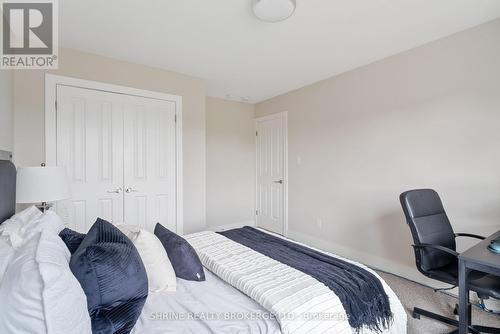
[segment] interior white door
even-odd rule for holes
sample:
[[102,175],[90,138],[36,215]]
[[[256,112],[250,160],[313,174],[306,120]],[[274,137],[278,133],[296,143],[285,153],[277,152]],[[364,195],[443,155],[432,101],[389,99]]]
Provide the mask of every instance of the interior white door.
[[63,166],[67,168],[73,199],[57,203],[57,210],[67,225],[71,228],[81,232],[87,232],[98,216],[111,222],[119,222],[123,220],[123,104],[120,95],[101,91],[57,85],[57,165]]
[[256,119],[256,131],[257,129],[256,149],[256,222],[258,226],[276,233],[285,234],[285,187],[286,183],[285,176],[285,151],[286,119],[283,113],[278,114]]
[[153,230],[156,223],[160,223],[171,230],[176,231],[176,143],[175,126],[176,104],[170,101],[149,99],[140,97],[127,96],[127,102],[124,106],[124,186],[125,212],[124,219],[126,223]]

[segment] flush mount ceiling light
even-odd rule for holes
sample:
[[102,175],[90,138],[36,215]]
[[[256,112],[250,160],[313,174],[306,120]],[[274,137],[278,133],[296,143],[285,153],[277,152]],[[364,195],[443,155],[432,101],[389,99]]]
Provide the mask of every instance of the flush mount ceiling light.
[[277,22],[282,21],[290,17],[294,13],[296,6],[296,0],[253,0],[253,10],[255,14],[260,20],[268,22]]
[[229,94],[229,93],[225,95],[225,99],[229,101],[241,101],[243,103],[249,103],[250,99],[248,96],[244,96],[240,97]]

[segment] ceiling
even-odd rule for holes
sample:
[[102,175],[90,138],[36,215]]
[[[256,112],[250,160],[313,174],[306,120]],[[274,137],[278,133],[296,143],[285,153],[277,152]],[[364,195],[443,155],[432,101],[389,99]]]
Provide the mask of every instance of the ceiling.
[[278,23],[263,23],[252,15],[251,0],[65,0],[59,2],[61,46],[170,70],[206,79],[208,96],[224,97],[229,93],[234,97],[248,96],[251,103],[258,102],[451,34],[500,17],[500,1],[496,0],[297,0],[297,10],[290,20]]

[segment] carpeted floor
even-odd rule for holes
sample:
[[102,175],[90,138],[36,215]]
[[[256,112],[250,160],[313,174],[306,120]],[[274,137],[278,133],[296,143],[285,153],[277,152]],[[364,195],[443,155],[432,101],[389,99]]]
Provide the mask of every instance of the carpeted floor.
[[[457,302],[457,299],[444,293],[440,292],[435,293],[432,289],[410,281],[387,273],[379,272],[382,277],[394,291],[401,301],[407,312],[408,316],[408,334],[435,334],[448,333],[455,329],[434,320],[423,317],[419,320],[415,319],[411,316],[411,312],[414,306],[449,317],[454,317],[453,312],[454,307]],[[500,315],[494,315],[478,309],[474,307],[472,317],[473,324],[478,324],[500,328]]]

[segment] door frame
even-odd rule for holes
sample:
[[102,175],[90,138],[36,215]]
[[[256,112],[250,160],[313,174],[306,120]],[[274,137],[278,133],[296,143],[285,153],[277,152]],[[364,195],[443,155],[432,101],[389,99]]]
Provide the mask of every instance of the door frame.
[[280,119],[282,123],[283,127],[283,165],[284,169],[283,174],[284,179],[283,188],[283,228],[282,235],[286,237],[288,234],[288,111],[284,111],[264,116],[255,118],[255,129],[256,133],[255,144],[255,208],[255,214],[254,218],[255,220],[255,224],[258,228],[257,205],[258,207],[258,168],[257,164],[258,146],[257,135],[258,123],[262,121],[274,119]]
[[182,97],[180,96],[117,85],[100,82],[69,77],[51,74],[45,74],[45,163],[49,166],[55,166],[57,162],[57,127],[56,112],[57,86],[61,85],[100,91],[118,94],[122,94],[174,102],[176,105],[176,124],[175,122],[176,145],[176,233],[183,235],[183,171],[182,118]]

